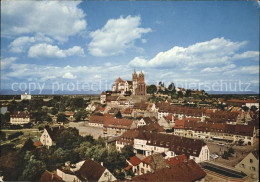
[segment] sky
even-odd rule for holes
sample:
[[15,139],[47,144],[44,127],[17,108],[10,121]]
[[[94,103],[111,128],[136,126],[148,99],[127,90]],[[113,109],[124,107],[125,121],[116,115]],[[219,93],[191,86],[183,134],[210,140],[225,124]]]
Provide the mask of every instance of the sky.
[[101,91],[110,89],[113,82],[119,77],[125,80],[131,80],[134,69],[138,72],[142,71],[145,75],[146,84],[157,84],[160,80],[167,85],[173,81],[176,86],[193,89],[203,89],[207,91],[251,91],[259,93],[259,10],[260,4],[255,1],[202,1],[198,2],[190,1],[150,1],[146,2],[130,1],[63,1],[12,1],[2,0],[1,5],[1,89],[17,91],[50,90],[54,92],[60,90],[79,91],[100,93]]

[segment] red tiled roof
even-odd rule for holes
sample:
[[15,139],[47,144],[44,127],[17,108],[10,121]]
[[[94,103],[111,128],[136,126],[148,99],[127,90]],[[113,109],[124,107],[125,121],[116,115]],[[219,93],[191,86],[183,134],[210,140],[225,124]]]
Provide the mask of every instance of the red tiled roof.
[[42,141],[37,141],[32,144],[36,147],[44,146],[43,145],[41,142]]
[[186,121],[182,120],[177,120],[176,119],[174,128],[177,129],[184,129],[184,122]]
[[131,166],[136,166],[140,164],[141,161],[138,157],[134,156],[132,157],[129,158],[131,159],[127,160],[133,165]]
[[149,173],[142,175],[133,177],[132,180],[133,181],[157,181],[155,182],[162,181],[181,181],[190,182],[197,181],[205,177],[207,175],[206,174],[200,167],[197,163],[192,160],[188,160],[188,161],[178,164],[173,167],[166,168],[160,169],[156,171],[153,173]]
[[128,171],[129,170],[133,167],[132,165],[128,165],[128,166],[124,168],[124,169]]
[[184,155],[181,155],[167,159],[165,159],[166,163],[171,166],[173,166],[181,163],[185,161],[183,160],[187,160],[187,157]]
[[40,182],[62,182],[62,178],[55,174],[50,172],[47,170],[45,170],[45,171],[42,175],[39,181]]
[[98,181],[106,169],[106,168],[101,165],[98,163],[89,159],[87,159],[81,167],[76,173],[76,175],[80,180],[85,181]]
[[124,119],[108,118],[104,121],[104,123],[103,127],[105,128],[110,127],[117,128],[121,128],[130,129],[134,121],[132,120]]

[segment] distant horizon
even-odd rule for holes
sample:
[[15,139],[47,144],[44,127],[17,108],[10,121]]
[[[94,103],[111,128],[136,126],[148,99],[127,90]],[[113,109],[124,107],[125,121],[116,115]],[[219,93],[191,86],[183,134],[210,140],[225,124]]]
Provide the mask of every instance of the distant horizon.
[[110,88],[116,78],[120,77],[130,81],[134,68],[138,72],[143,71],[147,85],[161,81],[168,84],[172,82],[189,87],[217,91],[231,91],[259,92],[259,13],[260,3],[256,1],[149,1],[19,1],[1,1],[1,89],[16,89],[35,84],[35,89],[40,89],[44,83],[44,89],[49,89],[55,87],[55,91],[62,87],[62,90],[76,90],[77,84],[81,89],[89,86],[88,90],[102,91]]

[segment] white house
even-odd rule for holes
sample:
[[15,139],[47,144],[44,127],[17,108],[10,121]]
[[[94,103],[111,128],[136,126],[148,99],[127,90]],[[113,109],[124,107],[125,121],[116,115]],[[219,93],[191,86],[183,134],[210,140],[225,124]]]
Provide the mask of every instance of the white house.
[[25,93],[21,95],[21,100],[31,100],[31,95],[28,95],[25,91]]
[[117,180],[110,171],[103,166],[102,163],[100,164],[90,159],[87,159],[87,160],[79,162],[80,163],[74,164],[66,163],[65,166],[64,166],[59,169],[57,169],[57,175],[61,177],[63,181],[67,182],[75,181],[73,182],[94,181],[100,182],[109,181],[113,181]]
[[55,139],[60,128],[59,127],[56,127],[52,128],[45,128],[40,138],[40,140],[43,145],[43,146],[47,146],[47,148],[48,148],[53,145],[55,145]]
[[182,137],[177,136],[173,135],[157,133],[150,133],[146,132],[141,134],[134,139],[134,151],[137,153],[143,154],[143,155],[147,156],[151,155],[155,153],[164,153],[169,157],[173,157],[179,155],[185,154],[185,155],[199,163],[204,161],[209,160],[209,150],[205,142],[198,140]]
[[27,111],[17,111],[19,112],[15,112],[11,115],[10,116],[10,123],[13,125],[21,125],[25,124],[30,123],[31,119],[30,121],[30,113]]

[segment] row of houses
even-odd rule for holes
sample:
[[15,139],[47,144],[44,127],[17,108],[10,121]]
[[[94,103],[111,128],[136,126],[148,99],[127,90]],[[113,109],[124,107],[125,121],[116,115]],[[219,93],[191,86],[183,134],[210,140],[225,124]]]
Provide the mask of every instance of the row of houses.
[[153,132],[146,132],[135,130],[129,130],[117,139],[116,144],[117,151],[121,151],[124,146],[128,145],[132,145],[135,153],[138,153],[147,156],[157,153],[165,153],[167,158],[168,158],[184,154],[190,159],[192,159],[198,163],[209,159],[209,150],[205,142],[201,140],[194,139],[178,136],[163,133]]
[[103,127],[103,133],[107,135],[108,136],[116,136],[120,135],[129,130],[137,127],[137,125],[135,121],[127,119],[118,119],[111,116],[96,116],[94,115],[89,118],[89,124],[90,126],[99,127]]
[[188,118],[184,118],[184,119],[175,121],[174,134],[178,136],[182,136],[197,139],[204,139],[208,140],[210,139],[223,141],[232,142],[237,142],[240,140],[244,141],[245,144],[252,145],[255,143],[256,139],[256,130],[254,126],[253,125],[231,124],[221,123],[201,122],[195,121]]

